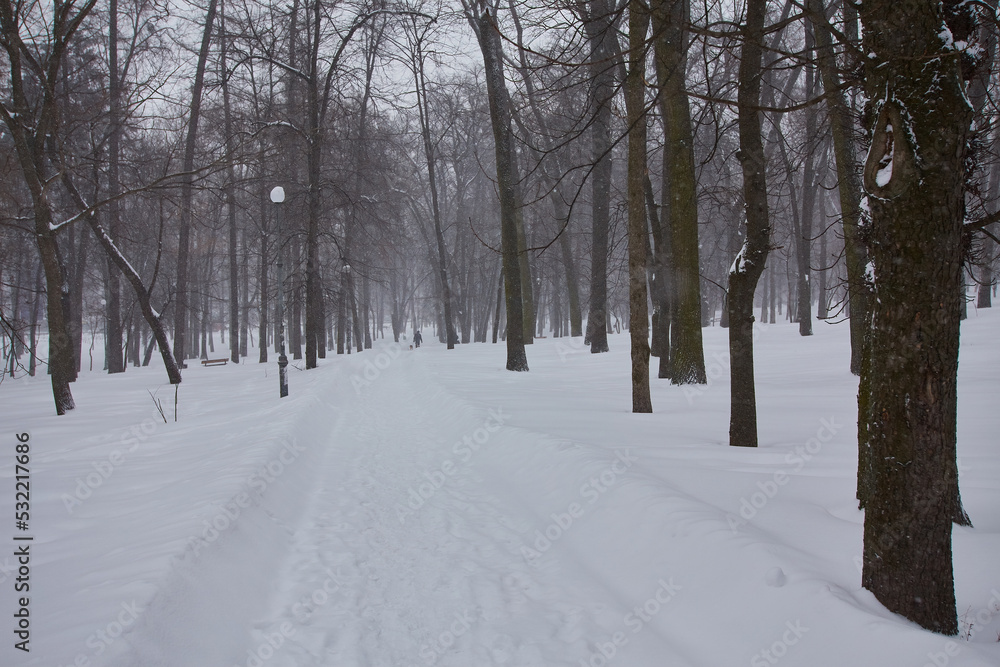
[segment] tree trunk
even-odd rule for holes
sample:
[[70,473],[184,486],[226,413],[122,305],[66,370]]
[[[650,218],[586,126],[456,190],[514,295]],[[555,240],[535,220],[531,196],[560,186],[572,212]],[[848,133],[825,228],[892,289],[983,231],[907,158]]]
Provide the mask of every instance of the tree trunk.
[[[121,98],[118,65],[118,0],[109,0],[109,122],[108,153],[108,196],[110,200],[107,209],[109,233],[113,236],[117,236],[120,220],[120,209],[117,197],[120,191],[120,177],[119,173],[121,129]],[[109,375],[125,372],[122,343],[121,293],[119,275],[112,259],[108,256],[107,261],[106,311],[107,325],[106,355]]]
[[[817,134],[817,108],[814,104],[805,110],[805,133],[807,144],[803,167],[802,186],[802,200],[797,249],[798,274],[797,279],[797,316],[800,336],[813,336],[812,313],[812,293],[811,266],[812,226],[818,185],[815,152],[822,149],[822,142],[815,141]],[[805,74],[806,98],[811,99],[818,93],[814,68],[807,64]],[[814,44],[813,32],[807,23],[805,34],[807,55],[812,51]]]
[[518,252],[517,219],[519,205],[516,188],[519,178],[512,142],[511,105],[504,76],[500,35],[496,27],[496,16],[486,11],[478,18],[476,27],[484,62],[492,128],[494,137],[498,188],[500,197],[501,219],[501,242],[503,262],[503,275],[506,298],[507,341],[507,371],[529,371],[525,351],[522,288],[531,289],[530,285],[522,286]]
[[743,43],[741,47],[738,90],[738,122],[744,198],[746,205],[746,239],[730,270],[728,295],[731,398],[730,446],[757,447],[757,429],[753,348],[753,308],[756,285],[764,269],[770,243],[770,227],[767,194],[765,154],[763,148],[759,107],[762,66],[763,29],[766,12],[766,0],[748,0]]
[[362,277],[362,309],[363,317],[364,339],[363,343],[364,349],[372,349],[372,330],[370,320],[371,307],[370,300],[370,290],[368,276]]
[[647,133],[645,103],[645,81],[646,35],[649,24],[649,13],[640,0],[629,0],[629,35],[628,72],[625,83],[628,131],[628,181],[627,186],[628,212],[629,307],[632,375],[632,411],[636,413],[652,413],[649,378],[649,342],[646,269],[647,227],[645,188],[647,169]]
[[864,279],[867,255],[864,243],[859,236],[859,227],[861,220],[861,184],[858,178],[858,163],[850,110],[843,93],[834,50],[830,27],[825,11],[823,0],[807,0],[806,5],[816,41],[817,59],[827,103],[836,162],[847,273],[851,344],[851,373],[860,374],[869,307],[868,289]]
[[225,27],[225,5],[220,20],[220,64],[221,68],[220,77],[222,83],[224,118],[224,131],[226,147],[226,176],[225,193],[228,227],[229,303],[230,361],[238,364],[240,360],[240,310],[238,244],[237,211],[236,207],[235,141],[233,130],[227,54],[228,38]]
[[[309,100],[310,109],[307,114],[309,118],[308,175],[308,204],[306,246],[305,332],[305,355],[306,369],[317,368],[318,346],[325,342],[324,323],[321,317],[321,305],[322,295],[320,278],[319,249],[319,223],[321,212],[321,183],[322,146],[320,136],[322,131],[319,127],[319,119],[317,82],[311,82]],[[314,18],[319,21],[319,15]]]
[[[570,210],[564,195],[564,185],[561,178],[567,172],[561,153],[555,150],[554,141],[555,135],[538,102],[534,82],[530,75],[532,71],[527,59],[523,41],[523,31],[518,15],[516,3],[509,0],[508,4],[516,32],[519,59],[517,68],[524,82],[525,96],[540,132],[538,138],[542,149],[533,151],[542,168],[538,171],[553,207],[563,265],[566,277],[570,310],[571,331],[573,336],[582,336],[582,318],[576,269],[568,234]],[[530,267],[525,256],[522,262],[522,284],[530,284]],[[554,159],[556,172],[560,178],[554,177],[545,167],[543,160],[546,155]],[[526,329],[534,313],[534,302],[525,304]],[[519,244],[523,241],[523,221],[519,215]]]
[[[647,175],[645,187],[648,213],[652,230],[654,246],[652,263],[653,277],[651,283],[653,304],[651,354],[659,357],[657,378],[668,380],[671,376],[671,344],[670,340],[673,312],[672,242],[672,235],[669,204],[670,176],[669,166],[671,162],[669,147],[665,145],[663,156],[662,196],[666,198],[662,201],[660,207],[656,206],[651,179]],[[658,26],[655,17],[653,26]]]
[[34,377],[37,365],[37,330],[43,291],[42,272],[42,266],[40,262],[37,266],[34,284],[35,295],[33,300],[31,313],[29,337],[29,363],[28,370],[29,376]]
[[248,356],[250,299],[250,273],[249,260],[250,252],[249,231],[245,226],[241,233],[240,278],[241,285],[239,290],[241,303],[239,319],[240,323],[239,340],[239,355],[244,358]]
[[860,445],[868,447],[862,583],[888,608],[928,629],[951,636],[958,632],[952,561],[952,522],[965,518],[959,499],[956,455],[957,381],[962,276],[965,166],[972,115],[966,96],[958,57],[940,35],[946,22],[955,41],[969,39],[971,8],[950,6],[952,13],[946,16],[942,5],[872,0],[861,6],[867,87],[872,145],[864,169],[864,186],[872,217],[866,229],[874,292],[871,326],[860,383],[858,420],[867,437]]
[[592,195],[592,246],[590,308],[587,336],[593,353],[609,352],[606,324],[607,316],[607,264],[609,249],[609,230],[612,169],[612,139],[611,134],[612,106],[615,89],[613,56],[619,49],[612,48],[610,42],[617,37],[613,28],[615,14],[609,0],[590,0],[584,25],[590,46],[589,56],[590,66],[589,109],[592,115],[590,130],[593,166],[591,175]]
[[657,78],[660,86],[659,103],[664,121],[665,140],[664,155],[664,209],[663,224],[669,226],[670,282],[672,309],[670,320],[670,376],[672,384],[705,384],[707,380],[704,361],[701,325],[701,302],[697,199],[693,134],[685,80],[687,57],[687,41],[688,3],[683,0],[661,0],[653,10],[654,34],[658,36],[656,47]]
[[820,235],[819,262],[818,293],[817,320],[827,320],[828,314],[827,277],[829,269],[826,264],[829,260],[827,246],[827,236],[825,227],[823,231]]
[[193,178],[190,174],[194,169],[194,162],[206,66],[217,7],[217,0],[209,0],[192,90],[182,169],[184,175],[181,190],[174,313],[174,326],[173,355],[180,367],[185,367],[186,354],[187,322],[189,316],[188,297],[190,238],[193,198]]
[[431,197],[435,241],[438,257],[437,265],[440,282],[445,334],[447,349],[454,349],[459,337],[455,329],[453,314],[453,298],[448,275],[447,253],[441,218],[436,172],[436,157],[430,133],[430,108],[427,96],[426,80],[424,70],[424,55],[419,40],[416,45],[412,63],[416,85],[417,99],[423,146],[428,172],[428,178]]
[[[534,334],[534,324],[536,316],[534,286],[527,247],[527,240],[522,206],[523,200],[520,190],[520,181],[514,183],[515,199],[518,206],[515,217],[520,277],[520,281],[522,288],[522,306],[523,340],[524,344],[533,344]],[[512,141],[511,151],[513,160],[516,166],[517,155]]]
[[91,235],[87,229],[81,226],[78,235],[80,240],[75,245],[71,234],[70,245],[71,252],[75,252],[75,257],[70,275],[70,315],[68,327],[71,338],[72,352],[74,357],[76,373],[81,370],[82,358],[83,328],[83,301],[87,264],[89,257],[90,237]]

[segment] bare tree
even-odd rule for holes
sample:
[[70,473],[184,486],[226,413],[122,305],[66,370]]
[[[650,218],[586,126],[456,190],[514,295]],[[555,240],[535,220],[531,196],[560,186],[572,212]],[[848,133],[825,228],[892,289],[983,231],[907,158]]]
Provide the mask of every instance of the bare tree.
[[628,128],[628,227],[629,309],[632,375],[632,411],[636,413],[652,412],[649,379],[649,361],[650,357],[646,276],[647,260],[647,226],[645,192],[647,173],[647,126],[645,92],[645,78],[647,47],[646,37],[650,20],[648,7],[644,6],[642,0],[629,0],[629,35],[628,72],[625,82]]
[[746,208],[746,233],[744,243],[730,270],[728,295],[731,398],[730,445],[756,447],[758,443],[757,430],[753,342],[753,300],[757,283],[764,269],[770,246],[771,231],[767,198],[766,165],[761,133],[760,96],[766,0],[747,0],[743,41],[741,45],[738,94],[738,120],[740,143],[740,158],[743,174],[743,191]]
[[46,155],[46,138],[57,132],[59,120],[57,90],[68,46],[77,34],[82,23],[94,8],[97,0],[71,1],[49,5],[0,3],[0,42],[8,56],[10,97],[0,102],[0,114],[12,138],[25,185],[31,197],[34,217],[34,234],[44,271],[47,297],[47,316],[49,332],[49,369],[57,415],[62,415],[76,406],[69,385],[76,378],[75,365],[67,323],[69,287],[67,273],[60,254],[52,205],[46,191],[51,172]]
[[497,183],[499,191],[501,214],[501,238],[507,324],[507,371],[528,371],[525,347],[522,288],[531,290],[531,285],[522,286],[517,234],[518,199],[517,184],[520,180],[514,150],[510,100],[503,69],[501,38],[498,27],[498,7],[481,0],[473,4],[463,0],[466,16],[478,38],[484,61],[496,158]]

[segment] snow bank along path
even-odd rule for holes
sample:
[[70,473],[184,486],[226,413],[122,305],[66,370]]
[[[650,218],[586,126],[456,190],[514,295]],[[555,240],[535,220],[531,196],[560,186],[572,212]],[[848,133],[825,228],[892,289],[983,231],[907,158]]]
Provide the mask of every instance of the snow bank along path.
[[[856,383],[846,369],[846,327],[821,327],[813,339],[799,339],[792,327],[764,327],[757,345],[762,447],[754,452],[727,448],[728,392],[724,331],[706,330],[710,385],[697,389],[654,383],[654,415],[629,414],[627,339],[612,337],[612,354],[591,355],[571,339],[538,341],[530,350],[531,373],[504,372],[501,346],[465,346],[452,353],[432,344],[413,352],[393,347],[328,360],[318,371],[292,374],[292,396],[277,406],[275,380],[253,366],[188,370],[179,423],[137,421],[138,428],[107,429],[112,414],[149,414],[149,399],[128,398],[152,376],[88,380],[86,400],[122,398],[117,406],[81,405],[73,426],[87,437],[67,439],[64,422],[38,419],[32,441],[54,443],[34,473],[43,485],[35,503],[54,519],[39,518],[40,546],[37,654],[1,664],[204,665],[226,667],[477,665],[861,666],[1000,665],[1000,581],[995,559],[1000,547],[1000,475],[989,403],[1000,361],[993,342],[997,318],[984,317],[963,329],[960,453],[964,499],[977,528],[955,530],[956,579],[966,638],[938,637],[886,612],[860,585],[861,521],[854,502]],[[117,448],[127,457],[85,498],[88,479]],[[27,416],[41,410],[42,386],[18,397]]]

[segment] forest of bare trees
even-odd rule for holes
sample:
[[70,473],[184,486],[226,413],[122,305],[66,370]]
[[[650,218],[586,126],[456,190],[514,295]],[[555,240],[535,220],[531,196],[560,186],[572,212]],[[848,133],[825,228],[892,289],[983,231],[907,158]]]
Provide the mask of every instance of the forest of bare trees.
[[[631,331],[633,411],[649,412],[650,355],[659,358],[652,382],[706,383],[702,327],[728,327],[732,392],[730,445],[757,446],[753,323],[795,322],[804,337],[825,322],[850,322],[853,372],[859,376],[859,503],[868,510],[864,583],[892,608],[933,630],[955,633],[949,527],[963,521],[955,462],[955,390],[959,320],[967,308],[989,308],[995,288],[1000,163],[996,152],[996,3],[892,4],[785,0],[689,3],[682,0],[574,0],[570,2],[401,0],[59,0],[0,4],[2,191],[0,195],[0,310],[6,376],[50,374],[57,414],[74,409],[73,380],[97,358],[114,374],[161,357],[170,383],[179,384],[188,362],[223,357],[239,363],[268,363],[278,344],[280,290],[288,355],[310,370],[329,354],[361,353],[379,339],[402,340],[423,329],[448,347],[506,341],[506,368],[526,372],[536,337],[583,336],[594,354],[609,350],[608,332]],[[907,532],[913,522],[933,524],[934,540],[949,558],[925,559],[914,540],[879,538]],[[899,574],[918,563],[927,591],[923,603],[894,589]],[[914,499],[921,484],[939,490],[924,506]],[[268,194],[277,185],[287,193],[280,214]],[[904,472],[884,467],[892,457],[914,461]]]

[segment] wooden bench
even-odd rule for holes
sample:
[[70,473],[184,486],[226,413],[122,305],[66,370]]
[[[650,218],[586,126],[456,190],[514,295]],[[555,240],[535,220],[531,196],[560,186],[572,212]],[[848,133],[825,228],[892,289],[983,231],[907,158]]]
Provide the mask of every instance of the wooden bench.
[[222,365],[226,365],[230,359],[224,358],[220,359],[205,359],[201,361],[201,364],[205,366]]

